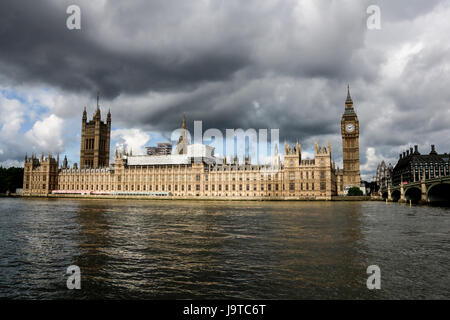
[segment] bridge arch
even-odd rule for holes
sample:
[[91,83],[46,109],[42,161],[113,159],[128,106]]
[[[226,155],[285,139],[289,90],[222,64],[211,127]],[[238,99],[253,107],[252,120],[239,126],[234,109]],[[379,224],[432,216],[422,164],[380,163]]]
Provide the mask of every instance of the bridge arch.
[[421,200],[422,191],[421,190],[419,187],[411,187],[407,189],[406,188],[404,196],[406,201],[407,202],[411,201],[411,202],[416,204],[417,203]]
[[441,182],[435,183],[428,187],[427,190],[427,196],[428,202],[433,203],[450,203],[450,181],[444,181],[446,182]]
[[398,202],[400,199],[401,195],[400,190],[394,190],[393,192],[392,190],[391,196],[391,200],[394,202]]

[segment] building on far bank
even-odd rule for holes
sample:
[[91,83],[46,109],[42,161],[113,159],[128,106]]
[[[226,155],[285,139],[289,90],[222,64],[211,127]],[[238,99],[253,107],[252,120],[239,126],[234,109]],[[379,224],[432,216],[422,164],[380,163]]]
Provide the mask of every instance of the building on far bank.
[[431,145],[431,150],[429,154],[421,154],[418,149],[418,145],[414,145],[414,151],[412,147],[410,149],[403,152],[399,155],[399,159],[392,172],[392,184],[396,186],[402,183],[407,183],[419,181],[424,177],[428,179],[438,178],[437,177],[450,175],[449,171],[450,157],[448,153],[440,154],[439,155],[435,149],[435,145]]
[[[112,114],[108,112],[106,124],[101,119],[101,112],[97,101],[97,109],[92,120],[87,122],[86,110],[83,111],[80,159],[80,167],[75,163],[72,169],[68,167],[66,157],[60,167],[59,155],[55,158],[50,154],[46,157],[42,154],[39,160],[34,154],[29,159],[25,156],[24,185],[23,194],[45,196],[50,194],[71,195],[97,195],[153,197],[168,196],[179,198],[218,198],[228,199],[285,200],[316,199],[330,200],[332,196],[344,194],[344,189],[353,185],[360,186],[359,161],[359,124],[348,89],[344,113],[341,120],[342,132],[344,168],[338,169],[332,159],[330,142],[325,147],[314,143],[314,159],[304,158],[300,143],[293,145],[284,144],[284,161],[276,151],[269,164],[251,164],[248,158],[242,164],[236,160],[229,163],[225,159],[214,157],[214,148],[201,144],[191,144],[187,137],[182,134],[171,153],[169,147],[170,143],[160,144],[156,147],[147,148],[147,155],[135,155],[124,149],[115,151],[113,164],[109,164],[109,146]],[[183,116],[182,128],[186,129],[186,122]]]
[[380,189],[384,190],[388,188],[388,187],[392,185],[392,178],[393,168],[391,163],[390,162],[387,166],[383,159],[383,161],[377,166],[377,169],[376,174],[374,178],[374,182],[376,183],[376,187],[377,191]]

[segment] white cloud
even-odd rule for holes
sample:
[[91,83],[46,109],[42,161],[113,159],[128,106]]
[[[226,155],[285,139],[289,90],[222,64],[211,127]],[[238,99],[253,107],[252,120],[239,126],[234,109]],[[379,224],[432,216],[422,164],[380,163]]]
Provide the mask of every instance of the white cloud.
[[125,147],[130,151],[130,148],[133,152],[133,154],[144,154],[144,148],[149,140],[150,139],[150,135],[143,131],[139,129],[118,129],[111,132],[111,138],[116,141],[116,147],[120,148]]
[[360,165],[361,176],[362,180],[371,181],[375,172],[376,172],[377,167],[383,160],[387,163],[391,163],[395,164],[395,159],[386,159],[383,155],[379,154],[377,154],[376,148],[372,147],[368,147],[366,150],[366,162]]
[[411,60],[413,56],[419,54],[423,48],[423,44],[419,42],[414,44],[407,43],[403,45],[399,48],[395,48],[392,53],[389,54],[387,62],[381,66],[381,73],[387,78],[397,78],[401,77],[406,65]]
[[1,162],[0,163],[0,167],[6,168],[15,167],[24,167],[24,163],[23,161],[13,160],[6,160]]
[[28,131],[25,135],[31,142],[41,150],[47,152],[58,152],[62,151],[64,143],[62,137],[64,125],[64,121],[56,115],[52,114],[51,115],[41,120],[36,121],[32,128]]
[[25,107],[17,100],[12,99],[8,99],[1,95],[0,96],[0,127],[1,125],[0,136],[1,140],[14,138],[17,134],[20,128],[24,121],[24,111]]

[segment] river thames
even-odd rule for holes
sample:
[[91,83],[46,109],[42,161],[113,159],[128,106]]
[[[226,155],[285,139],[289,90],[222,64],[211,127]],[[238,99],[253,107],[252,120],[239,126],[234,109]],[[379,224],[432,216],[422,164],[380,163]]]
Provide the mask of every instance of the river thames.
[[[156,201],[1,198],[0,203],[0,233],[1,237],[0,260],[0,298],[31,299],[296,299],[450,299],[450,208],[406,205],[380,202],[305,202]],[[366,286],[368,265],[378,265],[381,270],[381,290],[368,290]],[[75,264],[81,268],[81,290],[68,290],[66,268]]]

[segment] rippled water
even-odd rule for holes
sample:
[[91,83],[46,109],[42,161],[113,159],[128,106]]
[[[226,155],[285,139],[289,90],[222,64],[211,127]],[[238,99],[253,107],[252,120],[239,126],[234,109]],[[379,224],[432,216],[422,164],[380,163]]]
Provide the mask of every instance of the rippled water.
[[[349,299],[450,298],[450,209],[377,202],[227,202],[98,200],[26,199],[2,198],[0,202],[0,297],[42,299],[69,298],[90,299],[97,298],[132,299],[239,298],[262,299]],[[366,268],[374,263],[381,268],[381,290],[371,291],[366,288]],[[81,269],[81,290],[67,290],[66,285],[66,267],[77,264]]]

